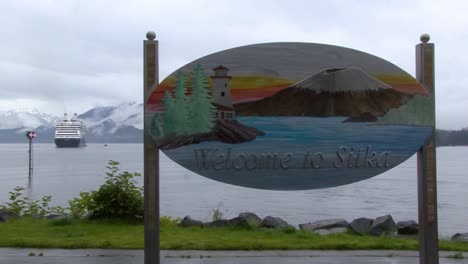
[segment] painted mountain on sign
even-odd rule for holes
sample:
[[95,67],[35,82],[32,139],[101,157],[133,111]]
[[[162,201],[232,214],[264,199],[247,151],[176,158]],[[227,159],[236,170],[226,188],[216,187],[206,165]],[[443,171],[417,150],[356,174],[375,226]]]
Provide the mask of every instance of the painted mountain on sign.
[[237,113],[242,116],[309,116],[322,117],[335,116],[366,117],[367,120],[369,116],[377,117],[383,115],[391,109],[400,107],[413,97],[412,95],[396,91],[389,85],[375,78],[358,68],[349,67],[351,68],[336,68],[326,69],[280,91],[273,95],[254,102],[240,103],[234,105]]

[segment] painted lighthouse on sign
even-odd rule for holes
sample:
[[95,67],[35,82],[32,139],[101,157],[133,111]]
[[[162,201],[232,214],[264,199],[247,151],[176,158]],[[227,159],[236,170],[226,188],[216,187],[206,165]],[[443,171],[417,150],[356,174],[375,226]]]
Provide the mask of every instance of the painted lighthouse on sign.
[[211,76],[212,82],[212,104],[217,108],[216,115],[216,119],[221,120],[231,120],[235,118],[235,109],[234,111],[230,90],[230,82],[233,76],[229,76],[228,73],[229,69],[221,65],[217,67],[212,69],[215,75]]

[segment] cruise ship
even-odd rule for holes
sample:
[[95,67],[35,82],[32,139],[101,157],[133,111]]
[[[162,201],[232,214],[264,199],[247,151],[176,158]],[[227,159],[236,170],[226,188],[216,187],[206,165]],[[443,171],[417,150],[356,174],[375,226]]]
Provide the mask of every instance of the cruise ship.
[[82,147],[86,146],[85,138],[86,128],[84,122],[81,120],[79,120],[76,113],[70,118],[69,118],[65,112],[63,120],[59,121],[56,125],[55,134],[55,142],[56,146],[60,148],[65,147]]

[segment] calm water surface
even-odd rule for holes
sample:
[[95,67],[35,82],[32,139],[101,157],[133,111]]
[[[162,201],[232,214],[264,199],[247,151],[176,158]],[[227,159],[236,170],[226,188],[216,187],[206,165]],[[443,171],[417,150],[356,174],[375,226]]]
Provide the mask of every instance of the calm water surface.
[[[334,188],[304,191],[271,191],[251,189],[224,184],[199,176],[181,167],[162,154],[161,159],[161,214],[179,218],[188,215],[206,221],[210,219],[213,209],[219,207],[225,217],[232,217],[243,211],[252,211],[263,217],[267,215],[279,216],[293,224],[297,224],[322,219],[340,217],[350,221],[358,217],[375,217],[390,213],[396,221],[411,219],[417,219],[416,159],[414,156],[394,169],[368,180]],[[36,199],[45,195],[53,195],[53,205],[67,205],[67,200],[77,197],[80,191],[96,190],[103,183],[108,159],[121,162],[121,170],[143,173],[143,144],[110,144],[106,147],[101,144],[89,144],[86,148],[70,149],[60,149],[51,144],[34,144],[34,176],[26,194]],[[444,238],[458,232],[468,232],[468,147],[442,147],[437,149],[438,175],[439,232]],[[8,200],[8,193],[16,186],[28,186],[28,161],[27,144],[0,144],[0,204]]]

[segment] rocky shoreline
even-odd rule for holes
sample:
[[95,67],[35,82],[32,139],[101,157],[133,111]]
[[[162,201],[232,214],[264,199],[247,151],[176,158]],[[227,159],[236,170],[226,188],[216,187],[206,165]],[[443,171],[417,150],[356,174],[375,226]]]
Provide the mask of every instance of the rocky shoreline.
[[[391,215],[385,215],[372,219],[363,217],[355,219],[349,222],[342,218],[319,220],[298,225],[299,229],[309,231],[321,235],[326,235],[353,232],[358,235],[364,235],[379,236],[383,235],[394,236],[417,236],[419,232],[419,226],[417,222],[413,220],[408,220],[395,222]],[[182,227],[198,227],[202,228],[247,226],[259,228],[286,229],[297,229],[279,217],[267,216],[262,219],[254,213],[250,212],[244,212],[231,219],[220,219],[209,222],[204,222],[193,219],[189,216],[184,217],[178,225]],[[456,233],[450,239],[454,241],[468,242],[468,233]]]
[[[299,229],[309,231],[321,235],[327,235],[351,232],[358,235],[363,235],[380,236],[384,235],[391,236],[417,236],[419,231],[419,226],[417,222],[413,220],[399,221],[395,223],[391,215],[386,215],[372,219],[363,217],[355,219],[349,222],[342,218],[319,220],[298,225]],[[208,222],[204,222],[192,219],[190,216],[185,216],[179,223],[179,227],[194,227],[205,228],[228,227],[242,227],[297,230],[297,228],[287,222],[279,217],[267,216],[262,219],[254,213],[250,212],[243,212],[236,217],[229,219],[219,219]],[[0,222],[6,222],[13,218],[21,217],[14,214],[6,210],[0,209]],[[42,216],[38,215],[34,218],[42,218],[52,220],[71,219],[72,217],[68,215],[52,214]],[[457,233],[450,237],[452,241],[464,242],[468,243],[468,232],[466,233]]]
[[174,149],[185,145],[196,144],[206,141],[219,141],[230,144],[236,144],[253,141],[256,137],[265,135],[265,133],[253,127],[247,126],[235,120],[217,120],[211,132],[186,136],[182,135],[169,137],[156,141],[161,150]]

